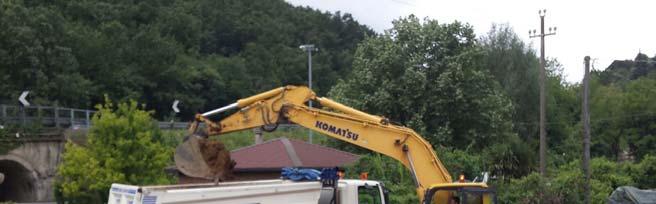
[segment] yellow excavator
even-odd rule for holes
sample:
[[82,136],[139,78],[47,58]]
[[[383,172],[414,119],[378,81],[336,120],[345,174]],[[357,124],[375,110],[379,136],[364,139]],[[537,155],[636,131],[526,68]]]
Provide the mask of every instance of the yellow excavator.
[[[223,166],[226,170],[235,165],[225,159],[229,160],[229,154],[228,150],[222,150],[220,156],[222,161],[208,165],[202,153],[204,147],[200,141],[207,137],[260,127],[267,129],[282,123],[293,123],[326,135],[393,158],[408,168],[413,178],[419,200],[424,204],[437,203],[477,203],[488,204],[495,203],[496,199],[494,192],[485,182],[466,182],[461,177],[458,182],[453,181],[449,173],[437,156],[431,144],[411,129],[390,123],[388,119],[384,117],[368,114],[326,98],[316,96],[314,92],[305,86],[285,86],[239,100],[230,105],[197,115],[189,130],[192,136],[188,137],[184,143],[176,149],[175,160],[177,168],[183,173],[191,177],[215,178],[224,172],[217,167]],[[218,121],[213,121],[208,117],[231,110],[237,111]],[[318,102],[322,108],[314,108],[305,104],[309,101]]]

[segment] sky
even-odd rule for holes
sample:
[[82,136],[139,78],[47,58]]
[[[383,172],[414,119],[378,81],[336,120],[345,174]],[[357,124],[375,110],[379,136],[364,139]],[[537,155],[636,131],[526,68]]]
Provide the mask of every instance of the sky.
[[580,82],[584,73],[583,58],[587,55],[593,59],[594,69],[603,70],[615,60],[634,59],[639,51],[651,57],[656,56],[656,0],[611,0],[607,1],[597,0],[554,0],[546,1],[524,0],[452,0],[448,1],[438,0],[285,0],[293,5],[300,6],[307,6],[324,11],[350,13],[357,21],[370,27],[379,33],[392,27],[392,20],[413,14],[421,18],[426,17],[437,20],[442,23],[449,23],[456,20],[467,23],[473,26],[478,36],[483,36],[488,32],[492,24],[509,24],[524,41],[539,51],[540,43],[539,38],[529,38],[529,30],[536,29],[539,33],[540,21],[538,10],[546,9],[545,30],[549,27],[557,27],[556,35],[545,37],[546,58],[556,58],[564,67],[565,80],[572,83]]

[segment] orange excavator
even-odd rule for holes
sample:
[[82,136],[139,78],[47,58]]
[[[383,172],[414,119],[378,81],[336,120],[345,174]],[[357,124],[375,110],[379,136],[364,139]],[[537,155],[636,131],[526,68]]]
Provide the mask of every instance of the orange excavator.
[[[309,88],[302,86],[285,86],[239,100],[230,105],[197,115],[189,130],[192,135],[186,138],[185,142],[176,149],[175,159],[176,165],[180,171],[188,176],[219,180],[227,176],[234,165],[230,159],[229,152],[221,145],[208,145],[207,137],[260,127],[270,129],[280,123],[293,123],[342,141],[394,158],[408,168],[414,181],[417,194],[422,203],[481,203],[486,204],[495,203],[496,199],[494,192],[485,182],[466,182],[462,178],[457,182],[453,181],[449,173],[437,156],[431,144],[411,129],[403,126],[391,124],[387,118],[366,113],[344,105],[324,97],[319,97]],[[232,110],[230,115],[218,121],[213,121],[207,117]],[[315,108],[305,105],[309,101],[318,102],[322,108]],[[207,156],[208,147],[213,151],[214,155]]]

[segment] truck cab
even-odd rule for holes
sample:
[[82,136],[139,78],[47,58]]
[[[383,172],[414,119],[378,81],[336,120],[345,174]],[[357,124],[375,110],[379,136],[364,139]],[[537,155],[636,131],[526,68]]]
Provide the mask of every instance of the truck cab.
[[[273,180],[227,182],[216,184],[212,183],[156,186],[139,186],[119,184],[112,184],[109,194],[108,204],[129,204],[196,203],[200,204],[209,203],[241,204],[248,203],[271,204],[293,204],[310,203],[315,204],[319,202],[322,190],[322,185],[320,181],[292,181],[279,179]],[[388,204],[387,191],[381,182],[369,180],[360,180],[344,179],[338,181],[335,199],[337,204]]]

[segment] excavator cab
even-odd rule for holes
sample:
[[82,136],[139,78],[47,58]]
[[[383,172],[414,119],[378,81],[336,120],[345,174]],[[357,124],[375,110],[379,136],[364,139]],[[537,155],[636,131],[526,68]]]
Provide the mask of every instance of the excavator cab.
[[[424,202],[424,204],[493,204],[497,204],[496,195],[494,189],[489,188],[483,183],[451,183],[445,185],[435,186],[426,191]],[[445,194],[449,195],[448,203],[437,202],[442,199],[435,199],[438,194]]]

